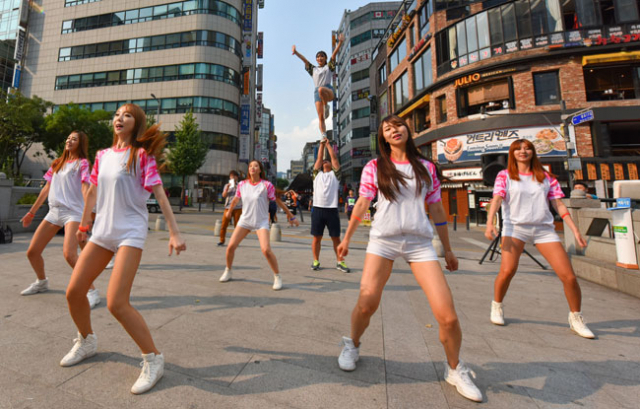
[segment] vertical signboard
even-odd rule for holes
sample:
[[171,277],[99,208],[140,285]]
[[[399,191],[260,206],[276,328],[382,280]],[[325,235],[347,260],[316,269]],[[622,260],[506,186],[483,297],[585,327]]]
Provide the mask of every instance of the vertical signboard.
[[14,69],[14,73],[13,78],[12,87],[16,89],[19,89],[20,84],[21,72],[21,66],[22,65],[16,64]]
[[243,18],[242,29],[243,27],[242,40],[243,66],[251,66],[252,60],[252,50],[253,46],[252,41],[253,19],[253,0],[243,0],[242,5]]
[[262,122],[262,93],[257,93],[256,100],[256,127],[257,129]]
[[262,32],[258,32],[257,41],[257,57],[258,59],[262,59],[263,57],[263,51],[264,33]]
[[251,110],[250,105],[250,101],[248,96],[241,96],[241,103],[240,134],[239,143],[238,160],[242,162],[249,162],[249,148]]
[[257,64],[256,81],[256,88],[258,92],[261,92],[263,88],[263,64]]
[[14,53],[14,59],[17,61],[22,61],[24,55],[25,37],[25,31],[21,28],[17,30],[17,35],[15,48]]

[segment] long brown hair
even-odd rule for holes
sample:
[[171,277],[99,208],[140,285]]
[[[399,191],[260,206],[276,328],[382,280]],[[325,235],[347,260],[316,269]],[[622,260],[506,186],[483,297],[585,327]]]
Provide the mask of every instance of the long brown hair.
[[[158,162],[161,160],[166,142],[166,135],[160,131],[160,124],[156,124],[147,129],[146,114],[139,106],[131,103],[123,104],[119,109],[123,108],[134,117],[135,122],[131,138],[131,150],[127,165],[127,171],[131,173],[131,169],[136,169],[136,162],[139,149],[144,149],[148,155],[155,157]],[[119,139],[114,130],[113,141],[113,147],[117,144]]]
[[508,156],[508,162],[507,167],[510,179],[518,181],[520,180],[519,173],[514,151],[521,148],[522,144],[526,145],[533,152],[530,165],[533,174],[538,183],[543,183],[547,173],[551,177],[556,177],[550,172],[546,172],[538,158],[535,147],[531,141],[524,139],[520,139],[513,142],[510,146]]
[[[406,154],[417,178],[425,182],[427,189],[432,183],[431,176],[426,168],[420,161],[420,159],[427,160],[416,147],[409,127],[406,121],[401,117],[394,115],[390,115],[382,120],[378,129],[378,144],[380,151],[377,162],[377,171],[378,187],[381,193],[390,201],[395,201],[400,190],[400,185],[407,187],[406,175],[398,171],[391,160],[391,147],[384,137],[383,127],[387,123],[397,126],[405,126],[409,134],[406,144]],[[416,196],[419,196],[423,187],[421,183],[416,183]]]
[[[83,132],[74,130],[68,135],[70,136],[74,134],[78,135],[78,146],[73,154],[77,156],[78,162],[82,159],[88,159],[88,139],[87,135]],[[69,160],[72,153],[66,149],[64,149],[62,156],[54,161],[52,164],[52,169],[54,174],[60,171],[68,160]]]

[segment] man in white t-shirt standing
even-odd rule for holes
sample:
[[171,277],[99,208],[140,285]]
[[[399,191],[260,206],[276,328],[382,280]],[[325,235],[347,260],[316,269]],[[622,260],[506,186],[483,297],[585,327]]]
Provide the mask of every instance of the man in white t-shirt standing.
[[[325,227],[327,227],[332,241],[337,260],[336,269],[346,273],[351,272],[344,260],[339,257],[337,252],[337,248],[340,243],[340,223],[338,209],[338,200],[340,169],[340,164],[333,149],[325,138],[320,143],[317,159],[313,170],[314,184],[311,232],[313,239],[312,245],[313,261],[311,268],[317,271],[320,267],[319,257],[322,239]],[[325,148],[327,148],[331,161],[323,160]]]

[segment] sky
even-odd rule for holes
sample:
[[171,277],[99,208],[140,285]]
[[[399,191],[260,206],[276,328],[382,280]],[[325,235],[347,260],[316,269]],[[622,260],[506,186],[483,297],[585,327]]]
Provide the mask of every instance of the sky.
[[[315,54],[322,49],[331,55],[331,31],[337,29],[346,9],[353,11],[365,5],[377,1],[357,0],[265,0],[265,7],[258,12],[258,31],[264,32],[264,58],[256,62],[264,64],[263,81],[263,105],[270,109],[275,118],[275,133],[277,137],[277,150],[278,172],[284,172],[289,169],[291,160],[300,160],[305,143],[320,140],[319,122],[313,100],[313,80],[305,70],[303,62],[291,53],[291,47],[295,44],[298,52],[315,64]],[[332,117],[326,120],[327,129],[331,129]]]

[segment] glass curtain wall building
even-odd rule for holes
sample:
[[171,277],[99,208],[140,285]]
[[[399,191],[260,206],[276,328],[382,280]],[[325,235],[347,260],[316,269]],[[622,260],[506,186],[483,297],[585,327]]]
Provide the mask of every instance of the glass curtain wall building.
[[23,0],[0,0],[0,89],[7,92],[13,84],[14,69],[16,64],[14,57],[15,53],[16,40],[18,35],[19,29],[20,10]]
[[[171,133],[187,111],[193,111],[210,149],[205,163],[198,171],[198,187],[219,191],[232,169],[247,168],[238,161],[249,158],[252,135],[245,140],[241,138],[240,120],[243,115],[249,118],[255,99],[255,41],[257,25],[258,0],[190,0],[174,2],[158,0],[136,3],[78,0],[41,0],[46,15],[31,12],[30,27],[22,88],[25,95],[37,95],[59,106],[71,102],[112,112],[125,102],[136,103],[162,123],[162,129]],[[249,152],[244,159],[241,152]],[[5,3],[18,0],[0,0]]]

